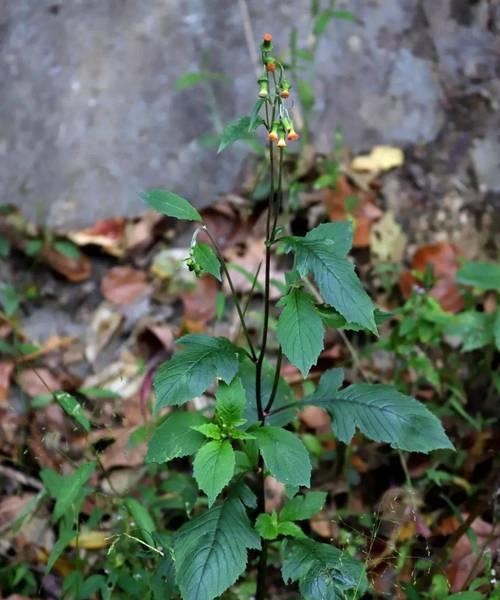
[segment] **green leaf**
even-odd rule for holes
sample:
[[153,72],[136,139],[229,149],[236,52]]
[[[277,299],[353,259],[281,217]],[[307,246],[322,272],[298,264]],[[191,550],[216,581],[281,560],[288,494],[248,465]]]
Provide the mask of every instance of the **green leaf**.
[[66,547],[67,547],[71,540],[75,538],[76,532],[71,529],[67,529],[62,531],[52,548],[48,558],[45,572],[47,573],[51,571],[54,565]]
[[350,223],[344,222],[322,224],[309,232],[304,238],[296,237],[286,237],[287,251],[291,249],[295,252],[295,267],[303,278],[311,271],[325,301],[339,311],[347,321],[356,323],[376,334],[377,329],[374,317],[374,307],[356,275],[354,266],[346,256],[351,246],[352,240],[352,227]]
[[200,489],[205,492],[208,497],[209,508],[211,507],[218,495],[229,482],[234,474],[235,464],[235,454],[230,442],[227,440],[216,440],[207,443],[199,449],[195,457],[193,464],[193,473]]
[[25,249],[25,253],[29,256],[34,256],[36,255],[42,250],[43,246],[43,241],[40,239],[30,239],[26,244]]
[[461,284],[473,286],[483,290],[495,290],[500,291],[500,264],[472,261],[467,261],[461,266],[456,275],[456,281]]
[[46,487],[50,495],[56,499],[56,503],[53,513],[53,520],[57,521],[67,513],[80,495],[83,487],[92,474],[96,465],[95,460],[82,465],[71,475],[62,476],[51,469],[44,469],[40,472],[40,476]]
[[230,499],[216,506],[182,526],[175,536],[174,543],[174,556],[176,564],[177,580],[183,600],[212,600],[221,595],[235,582],[245,569],[247,564],[247,548],[260,549],[260,540],[250,523],[244,508],[238,499]]
[[[327,327],[335,329],[345,329],[355,331],[367,331],[366,328],[356,323],[349,323],[336,309],[324,304],[316,307],[317,312]],[[381,325],[394,315],[391,313],[375,308],[374,317],[377,327]]]
[[201,267],[204,272],[209,273],[221,282],[221,266],[218,258],[211,246],[201,242],[197,242],[192,250],[193,258]]
[[271,515],[266,513],[262,513],[256,518],[255,528],[261,537],[267,540],[274,540],[278,535],[278,523],[276,513],[274,513]]
[[298,288],[292,288],[280,301],[278,305],[284,307],[278,320],[277,333],[278,339],[285,355],[293,365],[297,366],[305,378],[310,369],[316,362],[324,346],[323,342],[324,332],[322,321],[316,310],[314,299],[311,295]]
[[9,317],[14,315],[18,309],[21,302],[21,299],[14,287],[8,284],[0,285],[0,303],[3,307],[5,314]]
[[221,377],[226,383],[230,383],[238,370],[238,349],[225,338],[218,338],[202,335],[195,334],[185,336],[177,341],[186,348],[178,352],[171,359],[160,366],[155,375],[154,382],[154,388],[157,396],[156,411],[165,406],[182,404],[206,391],[216,377]]
[[289,521],[304,520],[314,517],[323,507],[327,496],[326,492],[316,491],[312,491],[303,496],[297,496],[291,500],[284,506],[279,515],[280,521]]
[[182,91],[195,86],[206,81],[227,81],[226,76],[221,73],[206,71],[201,71],[197,72],[189,72],[184,74],[177,79],[175,83],[175,89],[178,91]]
[[278,427],[264,426],[253,432],[256,437],[258,446],[266,465],[272,476],[282,483],[294,486],[310,486],[311,465],[308,451],[295,434]]
[[488,345],[494,341],[494,330],[496,317],[495,314],[483,313],[473,310],[468,310],[450,317],[445,328],[445,334],[455,336],[462,338],[462,350],[466,352],[476,350]]
[[313,31],[314,35],[319,36],[324,32],[330,21],[334,15],[333,11],[329,10],[325,10],[318,15],[315,20],[313,27]]
[[355,21],[356,21],[356,15],[353,13],[349,11],[345,10],[335,10],[337,11],[333,11],[333,17],[340,20]]
[[178,412],[171,413],[161,425],[157,427],[149,443],[147,453],[144,461],[148,463],[154,462],[159,463],[167,462],[175,458],[191,455],[197,452],[201,446],[205,443],[205,437],[200,433],[191,428],[207,423],[207,419],[198,413],[194,412]]
[[445,600],[483,600],[484,596],[480,592],[472,591],[464,591],[466,592],[461,592],[447,596],[446,596]]
[[302,595],[306,600],[342,600],[347,597],[346,592],[356,590],[360,595],[366,591],[368,584],[363,564],[332,546],[314,541],[308,538],[303,539],[285,540],[281,544],[282,572],[283,580],[287,584],[291,581],[299,581]]
[[218,291],[216,297],[216,319],[221,319],[225,309],[226,298],[224,292],[222,291]]
[[494,336],[496,349],[500,351],[500,308],[497,308],[494,325]]
[[259,98],[256,102],[252,111],[249,122],[248,131],[254,131],[257,126],[262,122],[262,120],[259,115],[261,109],[264,104],[265,100],[263,98]]
[[216,411],[222,422],[229,426],[241,422],[245,412],[246,404],[246,399],[245,390],[239,377],[235,377],[231,383],[227,384],[220,382],[216,393]]
[[208,438],[219,440],[222,438],[222,433],[220,427],[214,423],[207,423],[200,425],[191,428]]
[[154,540],[151,534],[157,529],[153,519],[147,509],[139,502],[134,498],[125,498],[125,504],[130,512],[130,513],[136,524],[140,537],[150,545],[154,545]]
[[193,221],[202,221],[202,217],[199,213],[188,201],[174,193],[163,189],[154,189],[141,193],[141,198],[153,209],[167,216],[179,219]]
[[218,154],[238,140],[247,139],[252,136],[253,131],[263,122],[261,118],[257,117],[254,121],[252,128],[250,126],[252,119],[248,116],[244,116],[226,125],[222,133],[218,150]]
[[332,429],[336,436],[345,443],[349,443],[353,436],[357,427],[369,438],[377,441],[390,443],[394,447],[402,450],[426,453],[439,448],[453,449],[453,445],[446,435],[439,420],[422,404],[413,398],[398,392],[393,386],[378,384],[354,384],[340,391],[333,389],[329,390],[322,377],[318,390],[303,401],[325,408],[332,416]]
[[278,524],[278,534],[285,536],[302,539],[306,537],[304,533],[300,527],[294,523],[289,521],[283,521]]
[[67,414],[77,421],[86,432],[90,432],[91,425],[89,420],[85,414],[81,405],[73,396],[65,392],[55,392],[54,395],[56,400],[61,406]]
[[[246,395],[247,402],[246,405],[245,418],[249,424],[256,424],[258,420],[256,405],[255,364],[247,358],[241,361],[239,373]],[[273,410],[289,404],[293,404],[295,397],[293,391],[283,378],[280,377]],[[261,393],[266,403],[271,393],[274,377],[274,366],[265,361],[263,366],[262,387]],[[291,407],[267,418],[266,422],[272,425],[279,426],[284,426],[291,422],[295,417],[297,408]]]
[[297,82],[297,89],[300,100],[305,110],[307,111],[313,108],[315,102],[315,98],[313,89],[311,85],[307,81],[303,79],[299,79]]
[[55,242],[53,246],[56,251],[61,254],[71,259],[80,259],[81,254],[77,246],[71,242],[67,240],[61,240]]
[[0,235],[0,257],[6,258],[9,256],[10,248],[9,240],[5,237],[2,235]]

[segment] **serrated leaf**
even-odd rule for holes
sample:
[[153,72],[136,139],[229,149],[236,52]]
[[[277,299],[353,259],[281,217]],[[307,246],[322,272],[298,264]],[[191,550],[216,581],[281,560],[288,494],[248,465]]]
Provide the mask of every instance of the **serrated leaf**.
[[218,258],[211,246],[201,242],[197,242],[192,249],[193,258],[201,267],[203,271],[212,275],[221,282],[221,266]]
[[303,278],[310,272],[313,274],[320,291],[326,303],[334,307],[347,321],[356,323],[376,334],[377,329],[374,317],[374,306],[362,286],[355,272],[354,265],[346,256],[351,246],[352,240],[352,227],[348,222],[323,223],[309,232],[304,238],[296,237],[286,237],[287,250],[293,249],[295,256],[295,267]]
[[[240,364],[239,374],[246,394],[246,409],[244,417],[247,419],[249,425],[258,422],[256,403],[255,364],[246,358]],[[273,406],[273,410],[289,404],[293,404],[295,397],[293,392],[284,379],[280,377],[276,397]],[[262,387],[262,395],[265,404],[271,393],[274,377],[274,367],[265,361],[263,366]],[[297,409],[292,406],[290,409],[284,410],[267,418],[266,422],[272,425],[279,426],[286,425],[292,421],[296,415]]]
[[260,549],[260,540],[250,523],[244,508],[239,500],[233,498],[216,506],[182,526],[175,536],[174,545],[174,556],[176,564],[177,582],[184,600],[211,600],[223,594],[238,578],[246,568],[247,560],[247,548]]
[[256,128],[258,126],[262,123],[262,119],[258,117],[256,118],[251,130],[250,129],[251,118],[249,116],[245,116],[231,122],[227,125],[225,127],[222,133],[218,150],[218,154],[238,140],[248,139]]
[[278,524],[278,534],[285,536],[301,539],[306,537],[300,526],[290,521],[283,521]]
[[40,473],[41,478],[45,485],[50,495],[56,499],[56,502],[53,513],[54,522],[58,520],[68,512],[81,493],[83,487],[92,474],[96,465],[95,460],[81,465],[73,474],[62,476],[51,469],[43,469]]
[[144,461],[148,463],[154,462],[159,463],[167,462],[175,458],[191,455],[197,452],[201,446],[205,443],[205,436],[191,428],[207,423],[207,419],[198,413],[194,412],[172,412],[161,425],[157,427],[148,445],[148,450]]
[[227,440],[214,440],[203,445],[196,455],[193,464],[193,474],[197,482],[199,487],[208,497],[209,508],[213,503],[218,495],[229,482],[234,474],[235,464],[235,454],[230,442]]
[[141,194],[141,198],[153,209],[167,216],[183,220],[196,221],[202,221],[202,218],[198,211],[185,199],[172,192],[161,189],[152,189]]
[[271,514],[263,513],[256,518],[255,528],[261,537],[267,540],[274,540],[278,535],[278,524],[277,519],[275,514],[269,515]]
[[488,263],[476,261],[467,261],[461,266],[456,275],[456,281],[461,284],[473,286],[483,290],[495,290],[500,291],[500,264]]
[[245,413],[246,403],[246,395],[240,377],[235,377],[231,383],[227,384],[220,382],[216,393],[216,411],[222,422],[228,425],[234,425],[240,422]]
[[65,392],[55,392],[54,395],[56,400],[61,406],[67,414],[80,424],[83,429],[87,432],[89,432],[91,427],[90,421],[85,414],[81,405],[73,396]]
[[323,407],[332,415],[332,428],[335,435],[343,442],[349,443],[353,436],[357,427],[368,437],[376,441],[389,443],[394,447],[402,450],[426,453],[439,448],[453,449],[453,445],[446,435],[439,420],[422,404],[413,398],[398,392],[393,386],[378,384],[354,384],[340,391],[328,390],[327,384],[321,382],[318,390],[303,402]]
[[308,600],[343,600],[346,596],[345,592],[356,590],[360,594],[366,591],[368,584],[363,564],[332,546],[314,541],[308,538],[303,539],[285,540],[281,544],[282,567],[282,574],[284,582],[299,581],[302,595]]
[[186,348],[178,352],[168,361],[164,363],[158,368],[154,380],[154,388],[157,396],[156,411],[165,406],[182,404],[206,391],[216,377],[221,377],[226,383],[230,383],[238,370],[238,349],[226,339],[221,337],[217,338],[203,335],[194,334],[185,336],[177,341]]
[[221,429],[214,423],[207,423],[200,425],[191,428],[200,433],[204,436],[212,439],[219,440],[221,439],[222,435]]
[[305,378],[310,369],[316,362],[324,346],[323,342],[324,330],[322,321],[316,310],[314,299],[311,295],[298,288],[293,288],[278,302],[283,308],[278,321],[277,336],[285,355],[293,365],[297,366]]
[[266,466],[273,477],[285,484],[295,486],[310,486],[311,465],[308,451],[301,441],[293,433],[278,427],[264,426],[253,432],[257,440],[257,444],[262,455]]
[[323,507],[327,496],[326,492],[316,491],[312,491],[303,496],[296,496],[285,505],[279,514],[280,521],[289,521],[304,520],[314,517]]

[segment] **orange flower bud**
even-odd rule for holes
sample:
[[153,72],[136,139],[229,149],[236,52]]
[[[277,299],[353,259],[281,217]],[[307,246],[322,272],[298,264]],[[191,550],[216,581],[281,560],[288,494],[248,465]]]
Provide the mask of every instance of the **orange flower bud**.
[[287,98],[289,97],[289,90],[285,89],[284,88],[281,92],[281,97],[286,99]]
[[282,148],[286,147],[287,145],[286,141],[284,137],[280,137],[280,138],[277,143],[277,147]]
[[291,141],[295,141],[295,140],[299,139],[300,135],[293,129],[288,133],[287,139]]
[[272,72],[274,72],[276,69],[276,64],[273,60],[266,63],[266,67],[267,71]]
[[272,141],[274,141],[278,140],[278,134],[274,131],[270,131],[268,135],[268,139]]
[[272,40],[273,39],[272,34],[266,32],[263,36],[263,41],[267,43],[270,43]]

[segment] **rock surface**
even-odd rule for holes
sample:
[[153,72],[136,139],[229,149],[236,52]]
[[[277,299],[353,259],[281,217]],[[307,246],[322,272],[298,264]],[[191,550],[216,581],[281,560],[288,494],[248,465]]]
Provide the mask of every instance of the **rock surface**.
[[[256,39],[266,30],[273,32],[278,46],[285,49],[292,26],[306,36],[311,29],[308,0],[279,1],[192,0],[188,3],[171,0],[50,0],[11,0],[4,3],[0,17],[0,90],[2,101],[0,139],[0,175],[3,191],[2,201],[17,204],[32,219],[63,229],[88,225],[104,217],[136,214],[144,208],[136,193],[148,187],[163,185],[191,199],[199,207],[213,202],[218,192],[230,190],[246,150],[245,146],[219,156],[199,140],[235,117],[249,113],[256,90],[252,49],[245,36],[245,8]],[[494,2],[458,0],[354,0],[344,5],[357,15],[359,22],[333,21],[319,44],[315,81],[316,102],[313,120],[316,141],[323,150],[330,148],[336,125],[342,125],[347,143],[357,152],[380,142],[409,148],[438,142],[439,152],[451,152],[443,173],[452,173],[458,164],[473,165],[483,193],[499,192],[497,162],[490,157],[488,148],[498,148],[499,42],[500,13]],[[232,83],[216,82],[178,92],[174,83],[183,73],[203,69],[224,73]],[[482,108],[466,119],[468,102],[481,97]],[[460,152],[469,158],[460,161]]]

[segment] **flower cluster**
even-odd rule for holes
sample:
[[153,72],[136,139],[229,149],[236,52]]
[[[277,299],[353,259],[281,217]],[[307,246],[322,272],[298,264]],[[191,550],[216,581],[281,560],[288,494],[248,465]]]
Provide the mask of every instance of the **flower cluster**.
[[261,56],[264,69],[263,74],[258,78],[259,90],[259,96],[266,104],[267,127],[269,140],[276,143],[279,148],[287,147],[287,140],[292,141],[299,139],[299,135],[295,130],[292,120],[284,103],[289,98],[291,87],[290,81],[285,78],[283,65],[273,55],[272,35],[265,32],[261,46]]

